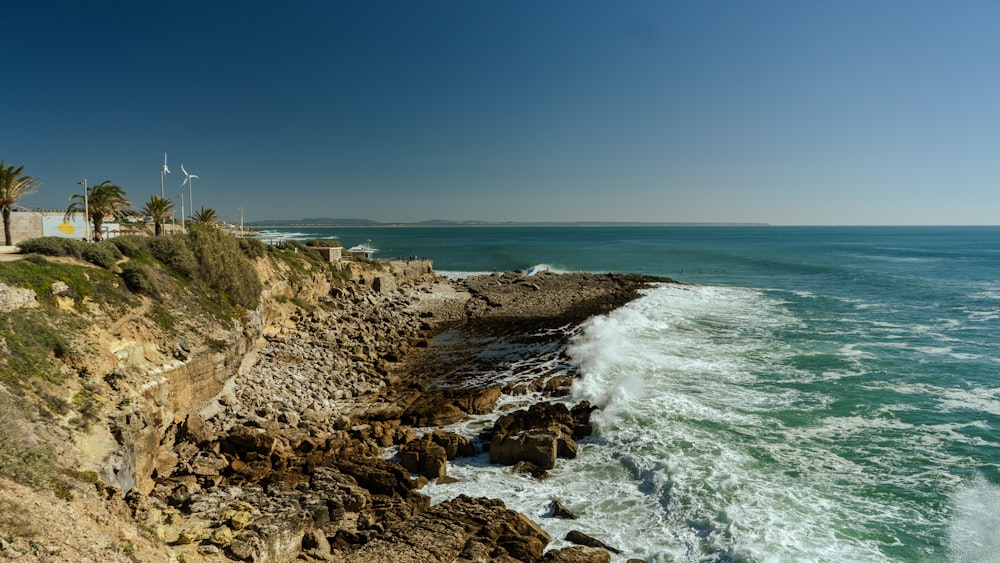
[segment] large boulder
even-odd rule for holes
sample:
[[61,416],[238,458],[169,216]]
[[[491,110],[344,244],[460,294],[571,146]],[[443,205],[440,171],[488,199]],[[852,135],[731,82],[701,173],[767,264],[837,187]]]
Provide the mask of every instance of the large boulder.
[[545,563],[610,563],[611,559],[610,554],[606,550],[597,548],[577,546],[573,546],[551,551],[545,554],[543,561]]
[[362,561],[373,563],[414,563],[447,562],[459,560],[492,561],[518,561],[534,563],[542,560],[544,547],[550,542],[550,536],[524,515],[508,509],[501,500],[468,497],[464,495],[436,505],[408,520],[394,524],[383,533],[371,538],[363,545],[344,546],[335,561],[351,562]]
[[543,470],[553,469],[557,457],[574,458],[577,452],[577,445],[574,439],[577,424],[570,410],[562,403],[537,403],[526,409],[503,415],[494,424],[491,435],[490,456],[492,464],[513,465],[521,461],[528,461]]
[[429,434],[410,441],[401,448],[399,453],[401,465],[413,473],[421,473],[432,480],[446,476],[447,454],[446,449],[434,441],[432,435]]

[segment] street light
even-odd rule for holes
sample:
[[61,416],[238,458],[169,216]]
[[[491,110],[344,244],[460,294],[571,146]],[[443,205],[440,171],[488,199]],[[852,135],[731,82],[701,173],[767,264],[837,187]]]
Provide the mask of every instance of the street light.
[[182,209],[181,208],[182,228],[182,233],[186,233],[185,221],[184,198],[183,193],[180,193],[179,196],[181,201],[181,205]]
[[82,182],[78,182],[78,185],[84,185],[85,212],[85,241],[89,242],[90,238],[89,233],[89,223],[90,219],[89,214],[89,205],[88,192],[87,181],[85,178]]

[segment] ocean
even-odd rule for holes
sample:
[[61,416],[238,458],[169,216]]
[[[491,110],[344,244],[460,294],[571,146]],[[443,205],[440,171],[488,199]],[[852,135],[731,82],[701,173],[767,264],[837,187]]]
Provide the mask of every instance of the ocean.
[[[437,271],[453,276],[514,269],[603,272],[637,272],[670,277],[692,285],[664,285],[647,290],[641,298],[575,330],[568,349],[514,361],[499,377],[517,378],[519,370],[564,369],[580,373],[571,401],[588,400],[602,408],[594,414],[595,434],[582,441],[578,458],[561,461],[541,482],[488,464],[486,456],[454,462],[447,471],[460,482],[426,487],[434,502],[463,494],[498,498],[537,521],[562,548],[566,532],[575,528],[622,550],[612,561],[809,561],[1000,562],[1000,227],[872,227],[450,226],[446,227],[352,227],[266,230],[262,239],[337,237],[347,247],[370,240],[380,258],[419,256],[432,259]],[[549,502],[556,499],[580,517],[574,521],[549,517]],[[473,437],[488,420],[473,420],[455,427]]]

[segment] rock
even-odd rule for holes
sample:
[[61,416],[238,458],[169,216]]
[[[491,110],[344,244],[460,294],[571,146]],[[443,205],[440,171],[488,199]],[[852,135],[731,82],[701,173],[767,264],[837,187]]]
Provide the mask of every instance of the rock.
[[559,502],[554,499],[551,503],[552,516],[558,518],[575,520],[578,517],[571,511]]
[[576,456],[577,446],[572,437],[575,424],[569,409],[563,403],[537,403],[526,409],[503,415],[495,423],[491,434],[490,455],[490,462],[505,465],[512,465],[520,461],[528,461],[544,470],[553,469],[557,457],[572,458]]
[[548,476],[547,470],[543,469],[531,462],[522,460],[514,464],[511,472],[520,474],[525,473],[529,474],[537,480],[545,480]]
[[393,276],[389,275],[390,276],[382,276],[374,278],[372,286],[373,290],[379,293],[386,294],[396,291],[397,287],[396,281]]
[[411,472],[416,473],[422,473],[430,479],[436,479],[446,475],[446,469],[447,453],[445,448],[435,442],[432,435],[426,435],[420,438],[410,441],[401,448],[399,453],[401,465]]
[[572,530],[565,536],[566,541],[583,546],[604,549],[616,554],[621,554],[620,550],[608,546],[599,540],[576,530]]
[[189,342],[185,337],[181,336],[176,339],[174,351],[174,357],[182,361],[187,361],[191,356],[191,347]]
[[403,414],[403,422],[408,425],[420,427],[435,427],[446,426],[460,421],[467,417],[467,413],[450,401],[439,402],[436,398],[429,396],[424,400],[420,400],[407,409]]
[[189,441],[201,447],[205,446],[209,443],[215,441],[217,437],[212,429],[208,427],[204,418],[199,413],[190,413],[183,422],[180,427],[180,437]]
[[513,465],[519,462],[526,461],[543,470],[553,469],[557,458],[559,435],[553,432],[533,431],[525,431],[514,435],[504,434],[498,440],[495,434],[494,439],[490,446],[490,462],[503,465]]
[[188,544],[197,543],[209,538],[212,534],[212,530],[209,528],[201,526],[194,526],[182,530],[177,539],[177,544]]
[[415,487],[415,483],[405,468],[398,464],[379,458],[370,458],[366,459],[345,459],[336,461],[337,468],[344,474],[353,477],[357,483],[372,493],[388,496],[407,496],[411,490]]
[[226,526],[222,526],[214,530],[208,538],[209,542],[217,546],[224,547],[230,544],[233,540],[233,530]]
[[325,534],[322,530],[316,529],[308,533],[303,537],[302,544],[303,549],[307,551],[311,556],[326,560],[331,554],[331,546]]
[[0,282],[0,312],[10,312],[20,308],[35,308],[39,306],[36,294],[34,290],[28,288],[12,287]]
[[435,430],[432,434],[432,440],[437,444],[444,448],[448,460],[453,460],[459,457],[471,457],[476,455],[476,449],[469,439],[456,433],[439,430]]
[[578,546],[573,546],[547,552],[542,560],[545,563],[610,563],[611,559],[610,554],[606,550],[597,548]]
[[355,561],[395,563],[425,563],[429,561],[455,561],[462,554],[476,554],[476,561],[537,561],[551,538],[527,517],[506,508],[501,500],[475,499],[463,495],[441,503],[418,514],[412,519],[392,525],[382,534],[370,538],[363,546],[347,546],[348,552],[344,554],[343,561]]
[[253,514],[249,511],[241,510],[237,510],[229,517],[228,522],[230,527],[234,530],[238,531],[244,529],[253,519]]

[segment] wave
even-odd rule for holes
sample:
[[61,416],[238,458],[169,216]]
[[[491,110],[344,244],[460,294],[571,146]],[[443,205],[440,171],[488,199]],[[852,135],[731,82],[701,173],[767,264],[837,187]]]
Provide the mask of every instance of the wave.
[[949,555],[951,561],[964,563],[995,562],[1000,552],[1000,517],[1000,486],[988,482],[981,475],[957,488],[951,498],[952,516],[948,531]]
[[[990,386],[966,388],[939,387],[884,378],[885,358],[879,347],[865,348],[852,335],[817,332],[815,323],[827,318],[804,320],[792,313],[791,305],[757,289],[666,285],[611,313],[591,320],[566,350],[581,372],[572,395],[603,407],[593,416],[608,462],[627,468],[635,487],[653,498],[667,531],[650,538],[631,538],[646,554],[669,553],[683,543],[683,558],[727,554],[762,560],[846,561],[909,560],[921,553],[945,553],[941,529],[949,517],[940,493],[954,486],[971,463],[963,448],[993,448],[982,435],[991,429],[989,422],[969,422],[968,417],[998,414],[998,390]],[[956,357],[954,351],[932,346],[922,353]]]
[[[307,240],[311,236],[307,233],[288,231],[279,231],[275,230],[261,229],[256,238],[268,243],[274,243],[292,240]],[[338,238],[335,236],[329,236],[323,238]]]
[[531,276],[543,271],[546,271],[559,274],[564,273],[571,273],[571,270],[562,269],[552,265],[542,263],[529,267],[525,272],[526,276]]

